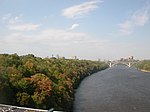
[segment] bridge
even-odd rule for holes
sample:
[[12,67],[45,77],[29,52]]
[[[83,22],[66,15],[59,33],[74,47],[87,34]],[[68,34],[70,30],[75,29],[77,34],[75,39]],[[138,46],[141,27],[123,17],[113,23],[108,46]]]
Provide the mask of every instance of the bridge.
[[124,61],[120,60],[117,60],[113,61],[107,61],[107,65],[108,64],[110,68],[116,65],[121,64],[125,65],[129,67],[131,67],[135,65],[138,61],[136,60],[128,60]]

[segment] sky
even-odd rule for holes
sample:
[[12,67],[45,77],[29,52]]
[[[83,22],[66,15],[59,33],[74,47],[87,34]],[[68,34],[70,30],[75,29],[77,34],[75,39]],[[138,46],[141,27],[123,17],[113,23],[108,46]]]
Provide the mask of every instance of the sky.
[[130,56],[134,56],[135,59],[150,59],[150,0],[0,0],[0,54],[6,53],[11,54],[16,53],[19,55],[33,54],[39,57],[49,57],[58,55],[61,57],[72,58],[75,56],[80,59],[86,59],[95,60],[99,59],[104,60],[114,60],[122,58],[127,58]]

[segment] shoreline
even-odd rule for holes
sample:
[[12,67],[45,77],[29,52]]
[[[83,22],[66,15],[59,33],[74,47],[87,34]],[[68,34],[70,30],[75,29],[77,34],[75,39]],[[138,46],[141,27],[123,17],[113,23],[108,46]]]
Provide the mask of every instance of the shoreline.
[[137,69],[143,72],[150,73],[150,71],[142,69]]

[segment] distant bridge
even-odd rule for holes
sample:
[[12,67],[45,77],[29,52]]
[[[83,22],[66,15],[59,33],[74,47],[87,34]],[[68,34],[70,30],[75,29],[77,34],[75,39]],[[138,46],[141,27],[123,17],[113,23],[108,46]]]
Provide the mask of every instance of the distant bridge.
[[133,60],[123,61],[117,60],[115,61],[109,61],[106,63],[110,66],[108,67],[112,67],[116,65],[121,64],[125,65],[129,67],[131,67],[137,63],[137,60]]

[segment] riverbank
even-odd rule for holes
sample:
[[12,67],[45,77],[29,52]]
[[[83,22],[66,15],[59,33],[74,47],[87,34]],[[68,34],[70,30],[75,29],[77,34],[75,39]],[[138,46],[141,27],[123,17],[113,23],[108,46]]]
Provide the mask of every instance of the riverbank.
[[137,69],[144,72],[150,72],[150,60],[142,60],[144,61],[139,61],[136,66]]
[[150,73],[150,71],[142,69],[138,69],[138,70],[143,72]]

